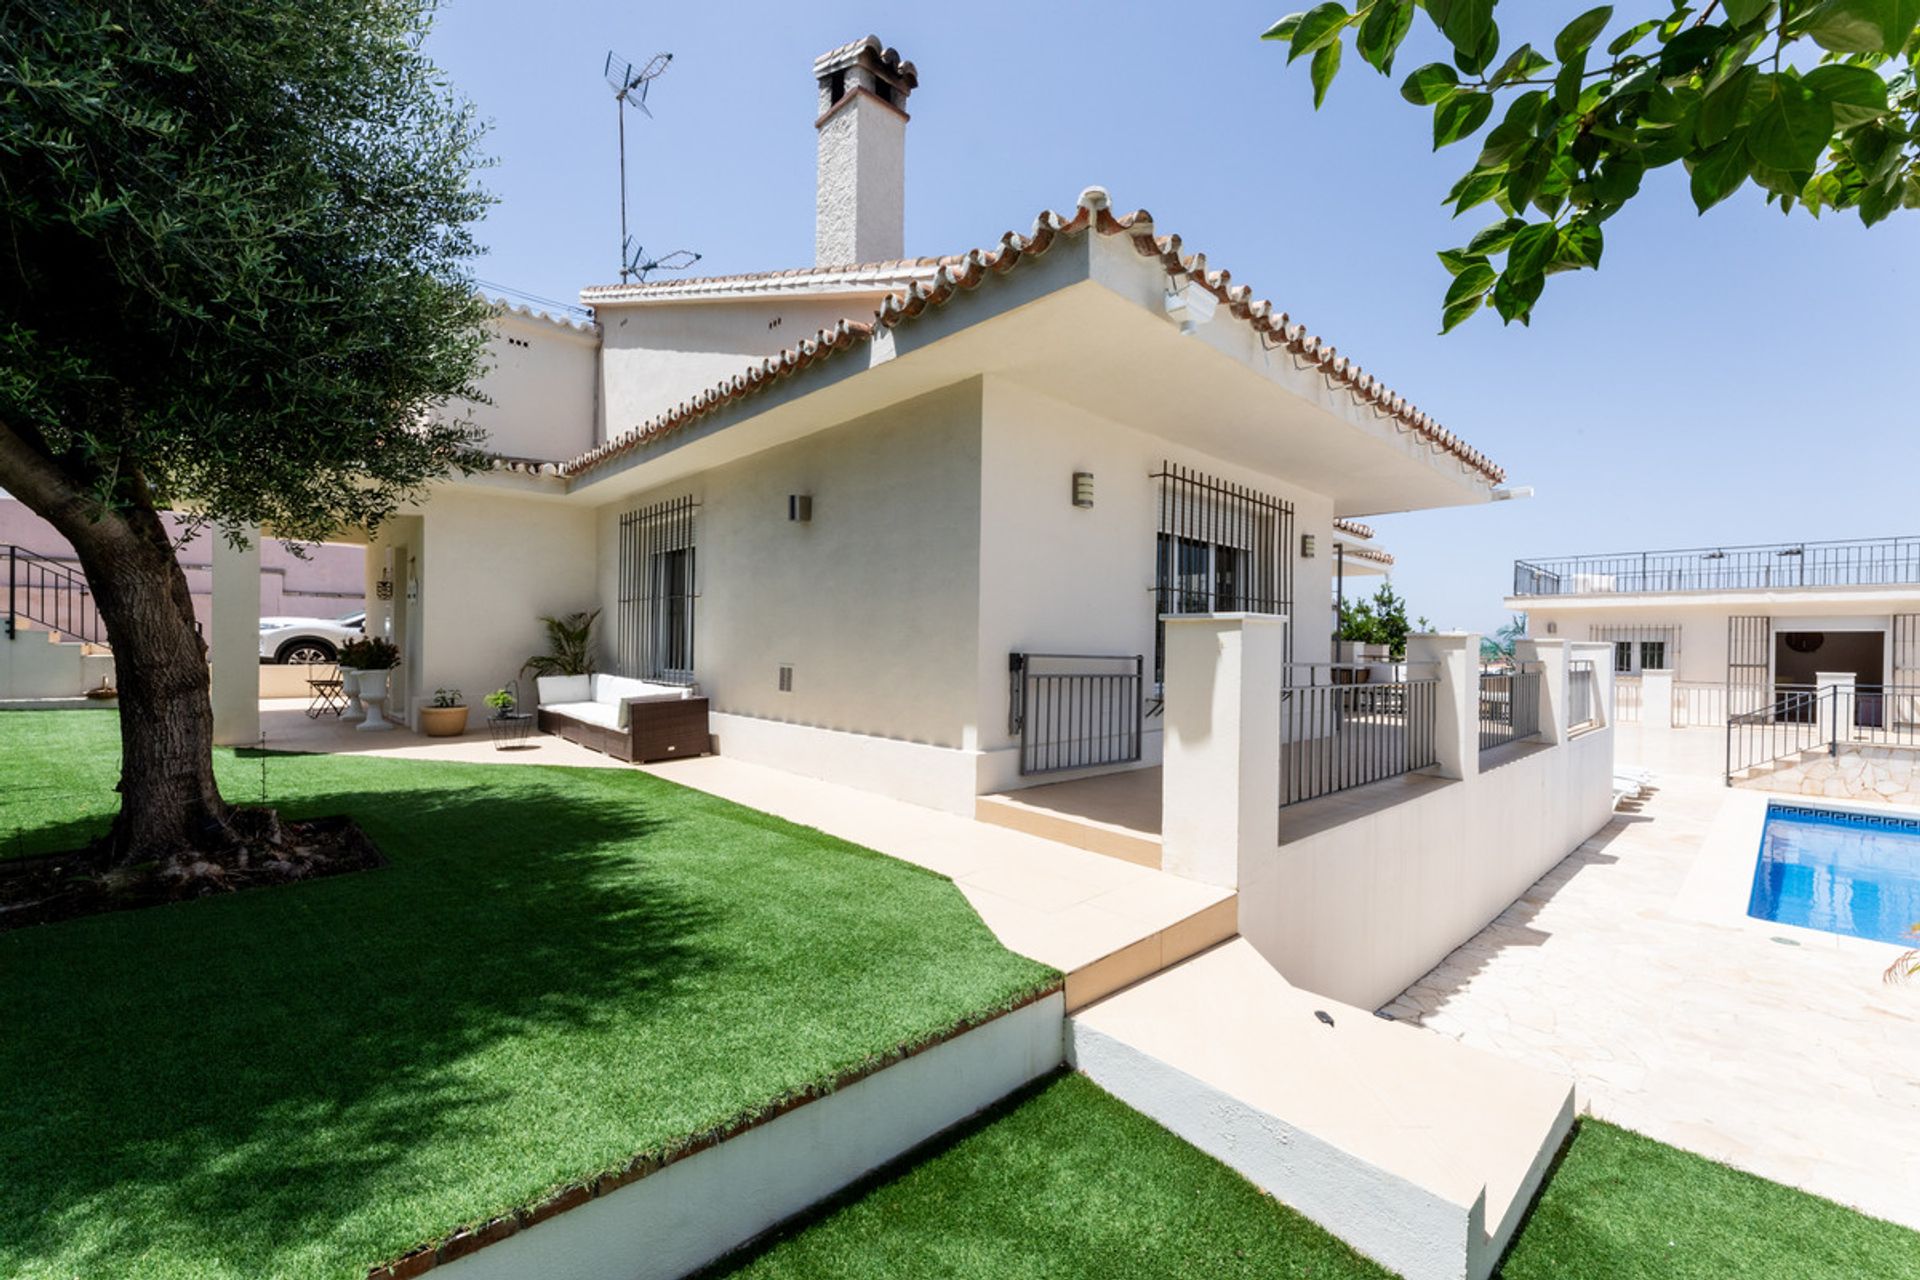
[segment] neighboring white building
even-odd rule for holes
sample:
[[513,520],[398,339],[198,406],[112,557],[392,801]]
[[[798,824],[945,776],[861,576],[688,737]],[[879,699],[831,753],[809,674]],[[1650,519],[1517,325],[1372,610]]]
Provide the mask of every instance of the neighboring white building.
[[1529,634],[1608,643],[1616,675],[1633,681],[1649,672],[1674,685],[1676,719],[1679,724],[1723,724],[1727,715],[1773,704],[1783,691],[1816,688],[1824,676],[1844,678],[1859,690],[1858,714],[1871,718],[1884,704],[1874,690],[1908,689],[1920,684],[1920,536],[1845,541],[1709,547],[1515,561],[1514,592],[1505,603],[1527,614]]

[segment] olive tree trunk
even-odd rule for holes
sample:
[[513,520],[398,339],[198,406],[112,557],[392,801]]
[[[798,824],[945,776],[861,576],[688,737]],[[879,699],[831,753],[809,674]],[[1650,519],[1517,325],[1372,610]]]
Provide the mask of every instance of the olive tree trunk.
[[140,500],[116,510],[104,510],[25,440],[0,423],[0,483],[53,525],[75,547],[104,626],[115,660],[122,746],[121,807],[110,834],[116,862],[167,860],[198,851],[213,851],[231,842],[230,808],[220,796],[212,770],[213,725],[206,648],[196,626],[190,591],[167,529],[136,480]]

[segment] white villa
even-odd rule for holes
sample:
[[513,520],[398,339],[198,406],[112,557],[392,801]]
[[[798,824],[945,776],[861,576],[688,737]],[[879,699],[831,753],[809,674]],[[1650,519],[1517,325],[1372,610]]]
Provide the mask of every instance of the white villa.
[[[1415,635],[1404,668],[1334,663],[1335,595],[1392,564],[1362,517],[1493,501],[1503,469],[1320,337],[1097,186],[1014,233],[941,257],[905,257],[903,174],[915,66],[870,36],[819,57],[817,261],[789,270],[587,287],[585,323],[502,306],[486,403],[471,409],[496,459],[491,471],[446,481],[366,541],[367,628],[403,650],[387,706],[410,725],[440,686],[479,701],[545,648],[541,616],[598,609],[600,672],[576,690],[520,688],[623,734],[656,710],[630,696],[671,697],[705,721],[694,748],[1140,862],[1207,889],[1208,909],[1066,978],[1066,1013],[1236,936],[1262,993],[1180,1001],[1238,1036],[1285,1019],[1285,1038],[1342,1024],[1340,1048],[1284,1050],[1303,1082],[1190,1114],[1166,1100],[1172,1062],[1216,1033],[1161,1019],[1166,1059],[1126,1048],[1123,1005],[1069,1035],[1072,1060],[1108,1087],[1408,1276],[1486,1276],[1573,1119],[1570,1082],[1372,1017],[1608,821],[1614,798],[1610,642],[1547,634],[1521,644],[1517,674],[1481,677],[1476,635]],[[255,742],[259,726],[251,629],[257,593],[215,594],[215,719],[226,742]],[[1390,1117],[1351,1052],[1423,1083]],[[1100,817],[1107,803],[1153,815],[1145,827]],[[246,553],[220,549],[230,572],[250,570]]]

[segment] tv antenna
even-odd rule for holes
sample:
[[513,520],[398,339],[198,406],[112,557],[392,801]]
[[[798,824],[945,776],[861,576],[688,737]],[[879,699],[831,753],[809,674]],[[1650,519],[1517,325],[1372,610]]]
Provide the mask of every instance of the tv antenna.
[[672,59],[672,53],[658,53],[639,66],[613,52],[608,52],[604,65],[604,74],[614,93],[618,120],[622,247],[620,277],[623,284],[634,278],[644,281],[648,272],[655,270],[680,270],[699,260],[701,255],[687,250],[676,250],[656,258],[644,259],[644,249],[633,244],[628,228],[625,129],[625,108],[631,104],[651,119],[646,100],[651,82],[664,73]]

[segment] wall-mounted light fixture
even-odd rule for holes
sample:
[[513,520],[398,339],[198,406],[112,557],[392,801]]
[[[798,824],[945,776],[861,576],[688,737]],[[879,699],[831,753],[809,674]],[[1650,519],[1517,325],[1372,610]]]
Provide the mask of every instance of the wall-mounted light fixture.
[[1553,621],[1549,621],[1546,625],[1546,631],[1548,635],[1553,635],[1557,634],[1557,622]]
[[1303,559],[1311,559],[1315,557],[1317,548],[1316,536],[1310,532],[1301,535],[1300,548],[1300,554]]
[[788,501],[788,517],[791,522],[806,523],[810,522],[812,517],[812,496],[808,494],[790,494]]
[[1087,471],[1077,471],[1073,473],[1072,490],[1072,501],[1074,508],[1091,509],[1094,505],[1094,474]]

